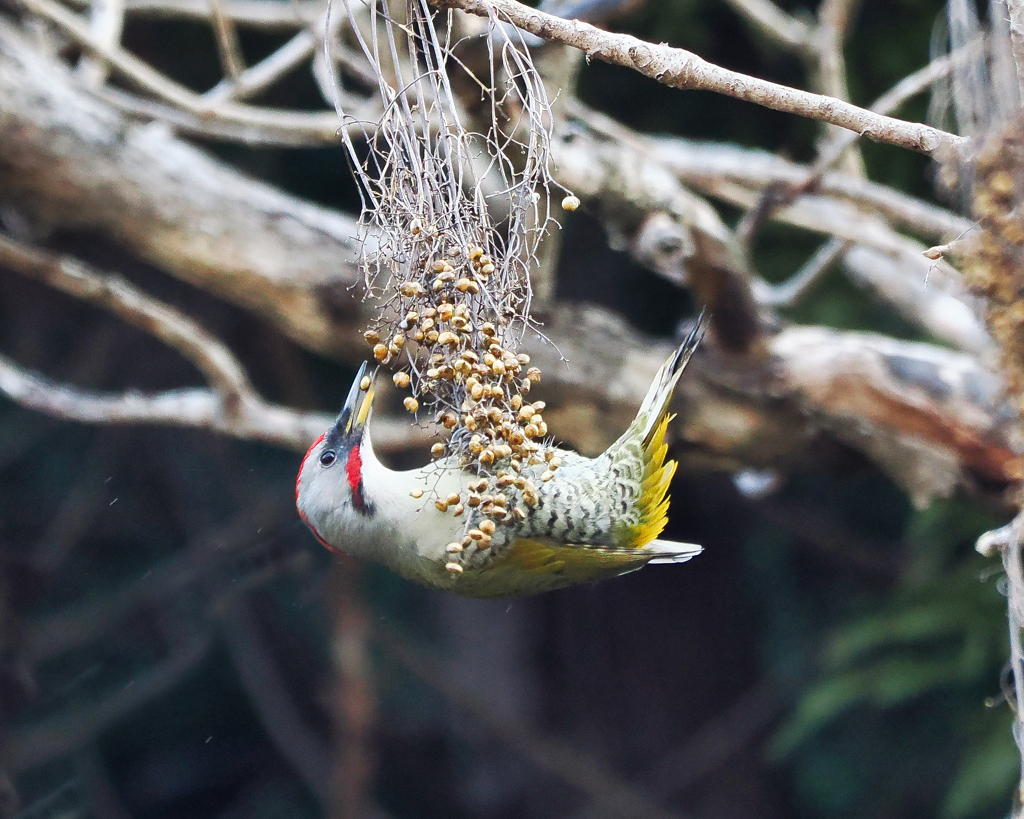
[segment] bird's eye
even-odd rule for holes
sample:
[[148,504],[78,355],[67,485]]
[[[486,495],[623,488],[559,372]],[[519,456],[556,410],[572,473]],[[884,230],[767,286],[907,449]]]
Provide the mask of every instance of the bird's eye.
[[320,456],[319,460],[322,466],[327,467],[334,463],[336,459],[336,453],[332,450],[323,450]]

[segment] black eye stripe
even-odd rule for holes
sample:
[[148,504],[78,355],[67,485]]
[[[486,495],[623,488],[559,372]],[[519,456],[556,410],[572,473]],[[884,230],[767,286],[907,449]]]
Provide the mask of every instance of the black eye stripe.
[[333,464],[336,460],[336,453],[332,450],[327,449],[320,454],[319,460],[321,465],[327,467]]

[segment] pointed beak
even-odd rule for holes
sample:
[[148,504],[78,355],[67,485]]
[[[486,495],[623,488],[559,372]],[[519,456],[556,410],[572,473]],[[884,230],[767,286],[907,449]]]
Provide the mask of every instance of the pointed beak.
[[356,375],[348,396],[336,423],[336,429],[343,435],[347,437],[360,432],[366,425],[371,412],[373,398],[375,390],[375,381],[378,370],[375,368],[372,373],[367,373],[368,365],[364,361]]

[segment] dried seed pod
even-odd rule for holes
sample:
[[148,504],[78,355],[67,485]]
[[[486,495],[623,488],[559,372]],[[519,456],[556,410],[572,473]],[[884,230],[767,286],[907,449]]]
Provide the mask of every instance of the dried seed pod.
[[443,260],[437,260],[430,265],[430,269],[435,272],[438,273],[442,272],[447,267],[447,262]]
[[483,335],[490,337],[496,335],[496,329],[494,324],[490,322],[485,322],[480,328]]
[[495,459],[495,455],[492,449],[488,448],[480,452],[479,459],[480,463],[486,466],[494,463]]
[[463,504],[459,503],[452,507],[451,512],[454,517],[460,517],[464,513],[465,509]]
[[454,306],[446,302],[438,306],[437,311],[437,317],[442,321],[446,322],[452,319],[454,311]]
[[375,359],[381,362],[385,362],[389,358],[388,349],[384,344],[378,343],[373,347],[373,352]]
[[514,410],[518,410],[522,407],[523,403],[523,399],[521,395],[517,393],[512,396],[511,401],[511,408]]
[[471,329],[469,321],[465,317],[459,316],[453,316],[451,320],[452,327],[457,330],[466,331],[467,329]]
[[523,432],[524,436],[528,439],[533,439],[541,435],[537,426],[533,424],[528,424],[524,427]]
[[553,471],[559,468],[562,462],[560,458],[556,457],[552,457],[549,462],[549,468]]
[[464,547],[460,543],[456,542],[452,542],[447,545],[445,551],[449,554],[457,554],[462,552]]
[[547,435],[548,431],[548,427],[545,421],[537,425],[539,434],[542,437]]
[[525,490],[522,496],[525,503],[532,508],[538,505],[539,500],[537,494],[534,492],[529,490]]
[[455,575],[461,575],[464,570],[462,566],[457,563],[453,562],[449,562],[445,564],[445,568],[450,574]]
[[448,504],[443,500],[437,500],[434,504],[436,509],[441,512],[446,512],[448,508]]
[[515,483],[515,478],[507,473],[503,473],[499,475],[496,481],[496,485],[500,488],[506,487]]
[[439,292],[443,289],[445,284],[443,280],[439,277],[433,281],[432,286],[432,290],[435,292]]
[[470,394],[474,399],[479,400],[483,396],[484,390],[483,385],[478,382],[474,383],[470,389]]
[[459,493],[451,493],[446,499],[446,503],[450,506],[452,506],[460,502],[460,497]]
[[449,266],[445,271],[440,273],[437,278],[437,279],[445,284],[449,284],[456,280],[456,275],[453,271]]
[[379,334],[375,331],[371,330],[367,330],[363,335],[366,340],[369,344],[373,345],[377,344],[380,340]]
[[422,311],[422,315],[424,319],[431,319],[435,317],[437,313],[436,308],[432,307],[428,307]]
[[524,353],[520,353],[515,357],[520,364],[525,365],[529,364],[531,360],[530,356]]
[[479,522],[478,527],[481,532],[488,535],[493,535],[496,530],[496,525],[494,521],[488,518],[484,518]]
[[362,392],[368,390],[371,383],[371,380],[369,376],[364,376],[360,381],[359,388]]
[[466,502],[468,506],[473,507],[477,507],[481,504],[482,500],[481,495],[471,492],[468,496]]
[[437,339],[437,343],[447,346],[457,346],[459,343],[459,339],[458,335],[450,331],[445,331],[440,333]]
[[408,281],[400,284],[400,291],[402,295],[411,298],[413,298],[421,294],[423,290],[422,286],[416,282]]
[[525,395],[529,393],[532,386],[532,383],[527,379],[523,379],[519,386],[520,392]]
[[426,372],[426,376],[431,379],[435,379],[439,377],[441,371],[435,367],[433,368],[429,368]]
[[512,511],[513,516],[520,521],[524,520],[527,516],[527,512],[521,507],[516,506]]
[[476,544],[477,549],[482,551],[490,548],[492,541],[491,535],[484,535]]
[[572,194],[569,194],[563,198],[561,205],[562,209],[569,212],[572,212],[578,209],[581,203],[579,198]]
[[544,482],[548,482],[554,477],[554,473],[550,470],[546,470],[541,476],[541,480]]
[[432,445],[431,450],[431,455],[434,457],[440,457],[444,452],[445,447],[443,443],[438,442]]
[[490,275],[494,273],[495,269],[494,265],[490,263],[481,265],[480,270],[480,274],[485,277]]
[[461,292],[475,295],[481,291],[479,285],[471,279],[464,277],[458,279],[455,286]]
[[483,248],[477,246],[469,247],[468,254],[469,258],[473,261],[477,261],[483,256],[484,252]]
[[535,425],[539,427],[543,422],[543,417],[539,413],[531,416],[529,420],[530,423]]
[[424,493],[422,489],[416,488],[418,489],[414,489],[410,492],[410,496],[416,499],[418,499],[422,497]]
[[435,330],[431,330],[425,334],[425,339],[426,343],[433,345],[438,341],[439,333]]
[[524,404],[520,409],[517,417],[520,422],[528,422],[536,412],[532,404]]
[[411,396],[404,398],[403,404],[406,410],[411,413],[415,413],[419,407],[419,403],[417,399]]
[[411,379],[408,373],[403,371],[400,371],[393,374],[393,383],[398,387],[403,389],[409,387],[411,382]]
[[540,382],[541,378],[541,372],[537,367],[532,367],[527,370],[527,379],[530,381],[535,383]]
[[466,349],[462,352],[461,357],[462,359],[471,364],[475,364],[479,362],[479,357],[474,351]]
[[504,362],[500,360],[495,360],[491,367],[492,373],[497,376],[503,376],[506,372],[506,368]]
[[446,412],[441,415],[440,422],[445,429],[452,429],[458,424],[458,420],[454,413]]
[[541,413],[546,407],[546,402],[542,401],[534,401],[533,403],[534,413]]
[[477,541],[481,540],[486,535],[480,528],[474,528],[469,530],[467,534],[472,540]]

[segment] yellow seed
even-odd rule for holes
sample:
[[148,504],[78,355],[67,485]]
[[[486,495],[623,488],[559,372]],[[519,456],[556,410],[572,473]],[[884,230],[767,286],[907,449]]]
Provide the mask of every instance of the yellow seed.
[[561,206],[563,210],[571,212],[577,210],[581,203],[579,198],[572,194],[569,194],[562,199]]
[[478,383],[474,383],[470,389],[470,394],[474,399],[478,400],[482,397],[484,390],[483,384]]
[[479,293],[480,287],[476,282],[466,277],[463,277],[458,279],[455,286],[460,292],[469,293],[474,295]]
[[485,550],[490,548],[492,540],[491,536],[485,534],[476,544],[477,550]]
[[492,535],[496,529],[496,525],[494,521],[488,518],[482,519],[479,524],[479,530],[485,534]]
[[531,382],[527,379],[523,379],[520,385],[520,390],[522,394],[528,394],[532,386]]
[[492,499],[492,504],[500,507],[504,507],[507,503],[507,499],[505,495],[499,493],[494,495]]
[[372,345],[377,343],[380,341],[380,337],[378,333],[372,330],[369,330],[364,333],[364,337],[368,343]]
[[451,323],[454,328],[458,330],[465,331],[472,330],[469,321],[465,318],[461,316],[452,316]]
[[512,511],[512,513],[516,519],[521,521],[525,519],[527,515],[526,511],[521,507],[516,506]]
[[484,252],[483,248],[475,246],[469,248],[468,255],[471,260],[475,261],[479,259],[483,256]]
[[543,417],[539,414],[535,414],[530,417],[529,422],[539,427],[543,422]]
[[557,457],[552,457],[549,462],[549,468],[553,471],[560,467],[561,463],[561,459]]
[[497,359],[491,366],[492,373],[497,376],[505,375],[506,371],[506,368],[503,362]]
[[374,357],[379,361],[384,362],[388,357],[388,348],[383,344],[379,343],[374,346],[373,351]]
[[494,324],[490,322],[486,322],[480,327],[481,331],[484,335],[489,337],[496,335],[496,329]]
[[434,271],[439,273],[445,269],[447,262],[442,260],[438,260],[433,263],[429,268]]
[[524,404],[520,409],[517,417],[520,422],[528,422],[536,413],[536,411],[532,405],[528,404]]
[[534,401],[533,404],[534,412],[539,413],[543,411],[546,407],[546,403],[543,401]]
[[454,309],[452,304],[446,302],[438,306],[437,313],[439,319],[446,322],[450,320],[453,316]]
[[436,330],[432,330],[427,332],[425,336],[425,340],[427,343],[432,345],[438,341],[439,334]]
[[523,499],[526,504],[531,507],[535,507],[538,503],[538,496],[533,492],[529,490],[523,491]]
[[532,367],[527,370],[527,379],[535,383],[539,382],[541,379],[541,372],[537,367]]
[[408,324],[412,325],[417,323],[419,319],[419,315],[415,310],[410,310],[407,314],[405,320]]
[[444,281],[439,277],[433,281],[432,288],[433,292],[440,292],[444,287]]
[[404,399],[403,404],[406,410],[412,413],[416,412],[419,407],[419,403],[416,398],[409,396]]
[[457,493],[451,493],[446,499],[446,502],[450,507],[460,502],[460,495]]
[[480,540],[484,537],[485,533],[481,529],[477,528],[473,528],[468,531],[468,536],[472,539],[476,541]]
[[408,373],[403,371],[400,371],[393,374],[393,381],[396,386],[403,389],[408,387],[411,383],[411,379]]
[[364,376],[360,381],[359,388],[361,391],[365,391],[369,388],[371,381],[370,376]]
[[450,554],[457,554],[463,552],[463,547],[460,543],[456,542],[452,542],[446,545],[446,552]]
[[467,499],[467,505],[471,507],[478,507],[481,503],[481,495],[474,493],[470,493]]
[[531,360],[529,355],[525,354],[526,353],[522,353],[515,356],[518,362],[523,365],[529,364]]
[[494,451],[488,448],[481,452],[479,458],[480,463],[485,465],[489,465],[494,463],[495,459]]
[[450,574],[455,575],[459,575],[463,573],[463,568],[458,564],[454,562],[449,562],[445,564],[445,568]]
[[514,394],[511,399],[511,406],[513,410],[518,410],[522,407],[523,403],[523,397],[519,394]]
[[464,512],[464,504],[459,503],[452,508],[452,512],[453,516],[457,517],[461,516]]
[[463,359],[469,363],[474,364],[478,362],[479,358],[477,354],[471,350],[465,350],[461,355],[462,359]]
[[443,331],[438,336],[437,343],[444,345],[456,346],[459,342],[458,336],[454,333],[450,331]]
[[435,457],[440,457],[444,452],[444,444],[439,442],[432,445],[431,450],[431,455]]
[[529,424],[524,428],[523,433],[526,438],[531,439],[538,437],[540,434],[539,430],[537,426],[533,424]]
[[418,499],[422,497],[424,493],[422,489],[417,488],[411,491],[410,494],[411,497]]
[[424,331],[417,329],[413,335],[413,339],[417,342],[422,342],[424,339]]
[[441,424],[446,429],[452,429],[457,425],[458,421],[457,417],[452,412],[447,412],[441,415]]
[[546,470],[541,477],[542,482],[548,482],[554,477],[554,473],[550,470]]
[[548,427],[545,421],[537,425],[539,434],[541,437],[546,436],[548,432]]
[[437,500],[434,505],[437,510],[441,512],[447,512],[448,504],[443,500]]
[[416,282],[408,281],[401,284],[400,289],[402,295],[412,298],[418,295],[422,290],[421,285]]
[[495,269],[494,265],[490,263],[481,265],[480,270],[480,274],[485,277],[490,275],[494,273]]

